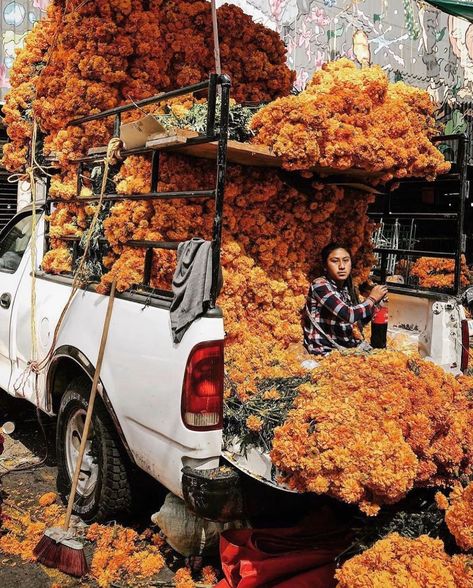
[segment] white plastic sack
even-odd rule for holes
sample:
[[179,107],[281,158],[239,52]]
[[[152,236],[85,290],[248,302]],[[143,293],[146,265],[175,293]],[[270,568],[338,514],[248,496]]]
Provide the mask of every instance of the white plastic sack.
[[218,555],[220,533],[229,528],[239,528],[243,526],[240,522],[222,523],[214,522],[198,517],[187,508],[184,501],[172,493],[168,493],[161,509],[151,517],[152,522],[159,526],[166,538],[167,543],[176,551],[185,557],[201,555]]

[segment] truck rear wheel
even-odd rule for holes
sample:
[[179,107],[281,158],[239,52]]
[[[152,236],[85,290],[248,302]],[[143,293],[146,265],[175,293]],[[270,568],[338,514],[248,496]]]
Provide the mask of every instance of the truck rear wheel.
[[[73,512],[88,523],[112,518],[117,513],[127,511],[131,503],[131,493],[126,459],[109,417],[98,397],[94,406],[94,412],[83,461],[74,505]],[[75,465],[82,437],[91,383],[87,377],[72,380],[62,398],[58,414],[56,437],[56,450],[58,470],[57,487],[64,500],[69,497]]]

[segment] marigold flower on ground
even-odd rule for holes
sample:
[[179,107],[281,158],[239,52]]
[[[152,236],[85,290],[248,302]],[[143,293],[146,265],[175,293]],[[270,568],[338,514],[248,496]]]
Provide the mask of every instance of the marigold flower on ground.
[[38,501],[39,505],[43,507],[46,507],[52,505],[57,499],[57,494],[54,492],[48,492],[40,497]]
[[107,526],[94,524],[89,527],[86,538],[97,543],[91,565],[91,572],[101,587],[108,587],[111,583],[121,580],[125,580],[130,574],[143,578],[148,578],[158,573],[164,566],[164,560],[157,547],[144,542],[137,532],[132,529],[123,527],[119,525]]
[[180,568],[176,573],[174,579],[175,584],[176,588],[194,588],[195,584],[190,573],[189,569],[185,568]]

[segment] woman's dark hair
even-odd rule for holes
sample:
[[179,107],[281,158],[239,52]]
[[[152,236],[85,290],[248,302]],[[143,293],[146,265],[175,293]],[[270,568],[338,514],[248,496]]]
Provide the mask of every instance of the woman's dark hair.
[[337,249],[342,249],[346,250],[349,254],[351,259],[351,254],[350,249],[344,245],[336,242],[332,242],[327,245],[321,250],[321,257],[323,265],[325,266],[328,259],[328,258],[333,251]]

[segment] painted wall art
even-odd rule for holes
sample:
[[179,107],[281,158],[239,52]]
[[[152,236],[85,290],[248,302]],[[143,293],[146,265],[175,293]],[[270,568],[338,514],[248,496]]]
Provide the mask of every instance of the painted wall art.
[[9,79],[9,70],[15,58],[15,50],[23,45],[25,35],[45,13],[49,0],[0,0],[1,11],[0,26],[1,36],[2,42],[0,56],[0,100],[10,88]]

